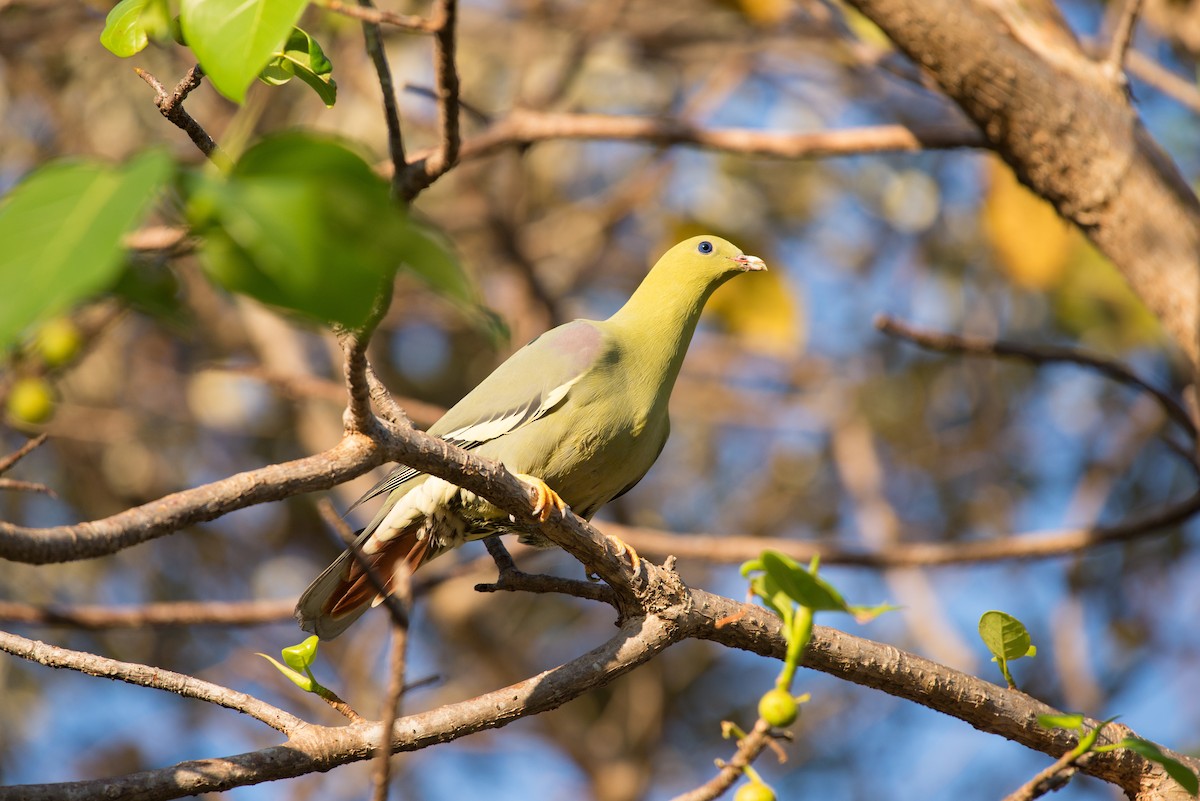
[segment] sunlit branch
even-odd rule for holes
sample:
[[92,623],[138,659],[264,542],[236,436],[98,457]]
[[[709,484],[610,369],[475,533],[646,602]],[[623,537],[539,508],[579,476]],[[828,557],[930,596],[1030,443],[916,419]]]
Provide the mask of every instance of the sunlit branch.
[[8,601],[0,601],[0,621],[84,629],[139,628],[153,626],[201,626],[206,625],[239,626],[267,625],[292,620],[294,602],[290,600],[254,600],[233,602],[206,601],[202,602],[165,602],[126,607],[83,605],[44,606]]
[[[674,118],[544,112],[516,109],[482,133],[463,142],[459,160],[466,161],[486,157],[504,149],[554,140],[596,140],[641,142],[659,146],[682,145],[723,152],[778,159],[803,159],[876,153],[985,147],[985,142],[979,132],[968,126],[952,124],[924,127],[897,125],[872,126],[806,133],[789,133],[744,129],[709,128]],[[413,155],[416,160],[432,155],[428,150]]]
[[304,725],[303,721],[288,713],[249,695],[186,675],[136,663],[121,662],[94,654],[66,649],[0,631],[0,650],[49,667],[64,668],[140,686],[164,690],[184,697],[205,701],[246,714],[285,734],[289,734]]
[[[0,787],[0,800],[53,801],[86,797],[135,797],[144,801],[178,798],[312,773],[367,759],[374,753],[384,729],[380,723],[364,722],[333,728],[310,724],[296,726],[285,744],[226,757],[191,761],[112,778],[64,783]],[[678,628],[669,621],[653,616],[628,620],[612,639],[574,660],[520,682],[471,699],[398,719],[391,733],[391,752],[414,751],[481,731],[501,727],[520,719],[553,709],[593,689],[600,687],[651,659],[678,639]]]

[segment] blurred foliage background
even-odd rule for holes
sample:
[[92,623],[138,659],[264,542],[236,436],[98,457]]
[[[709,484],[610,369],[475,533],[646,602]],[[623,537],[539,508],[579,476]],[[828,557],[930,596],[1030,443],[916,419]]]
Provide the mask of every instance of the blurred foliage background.
[[[884,338],[871,323],[882,312],[931,328],[1032,342],[1075,343],[1122,359],[1164,388],[1182,387],[1181,362],[1114,270],[993,157],[967,150],[791,162],[632,143],[566,141],[509,150],[457,167],[418,199],[416,213],[445,232],[488,306],[508,324],[512,340],[496,344],[453,307],[404,277],[371,357],[417,423],[428,423],[521,344],[557,322],[613,312],[663,248],[700,230],[723,234],[769,262],[770,273],[729,283],[713,301],[673,397],[673,437],[654,471],[600,517],[670,530],[811,539],[872,547],[907,541],[965,541],[1129,518],[1187,494],[1195,479],[1161,442],[1167,426],[1156,405],[1085,370],[944,357]],[[133,258],[116,293],[73,313],[86,342],[80,358],[48,373],[57,398],[48,441],[12,475],[51,486],[59,495],[0,494],[3,519],[41,526],[98,518],[185,487],[331,446],[341,435],[340,353],[329,334],[213,288],[190,256]],[[885,122],[954,122],[959,116],[866,21],[836,3],[811,0],[496,0],[461,6],[459,59],[467,139],[515,107],[685,118],[698,124],[802,132]],[[849,620],[820,620],[998,681],[974,630],[982,611],[1003,608],[1029,625],[1040,654],[1014,667],[1023,690],[1062,708],[1115,716],[1144,736],[1185,752],[1199,750],[1200,694],[1195,693],[1197,554],[1191,525],[1131,543],[1047,561],[883,572],[831,566],[825,573],[852,600],[906,607],[862,629]],[[686,642],[610,686],[549,714],[398,759],[395,798],[666,798],[704,781],[730,746],[720,739],[720,719],[749,721],[777,666],[705,643]],[[107,3],[0,0],[0,193],[37,165],[64,155],[123,159],[157,145],[187,164],[203,161],[184,136],[160,117],[133,63],[171,84],[192,65],[185,50],[152,48],[124,63],[98,45]],[[909,703],[801,670],[796,689],[813,693],[784,766],[764,757],[760,769],[785,798],[997,798],[1046,764],[1045,758]],[[213,706],[0,658],[0,782],[13,783],[97,777],[266,746],[278,736]],[[101,560],[40,567],[0,563],[0,599],[52,604],[293,598],[340,547],[316,513],[314,496],[249,509]],[[484,551],[474,545],[427,568],[444,579],[417,601],[409,678],[440,677],[403,701],[411,712],[502,686],[582,653],[611,632],[612,612],[574,599],[472,592],[494,569],[461,569]],[[187,108],[219,140],[302,127],[338,132],[387,161],[378,87],[356,22],[311,8],[303,21],[332,59],[340,99],[330,110],[302,85],[255,86],[241,110],[202,85]],[[176,627],[102,631],[17,626],[53,643],[184,672],[257,694],[313,720],[335,720],[256,657],[301,639],[291,620],[254,628]],[[376,612],[323,651],[321,681],[372,715],[384,693],[387,620]],[[435,143],[429,38],[385,29],[409,150]],[[1135,46],[1191,82],[1200,18],[1194,3],[1150,2]],[[1132,87],[1149,129],[1193,179],[1200,167],[1194,112],[1135,78]],[[362,763],[298,781],[236,790],[230,798],[363,798],[369,766]],[[734,567],[687,559],[679,567],[688,583],[740,598],[746,590]],[[1100,35],[1106,4],[1081,1],[1061,6],[1082,37]],[[560,552],[521,555],[523,567],[578,576],[580,567]],[[1063,798],[1101,797],[1112,791],[1078,778]],[[18,352],[0,383],[44,367]],[[377,475],[332,493],[343,510]],[[0,428],[0,451],[18,448],[29,431]],[[169,199],[160,222],[180,221]]]

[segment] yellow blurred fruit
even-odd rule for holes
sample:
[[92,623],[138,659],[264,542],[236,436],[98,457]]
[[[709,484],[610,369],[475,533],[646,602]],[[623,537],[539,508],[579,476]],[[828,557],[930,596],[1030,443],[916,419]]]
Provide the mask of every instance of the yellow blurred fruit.
[[68,364],[78,355],[83,343],[81,332],[71,319],[63,317],[51,320],[41,327],[36,336],[34,342],[37,352],[48,367],[59,367]]
[[798,706],[791,693],[786,690],[777,687],[764,694],[759,701],[758,708],[759,716],[773,727],[784,727],[794,723],[798,715]]
[[55,406],[54,394],[49,384],[39,376],[19,379],[12,387],[8,396],[6,406],[8,415],[14,422],[35,425],[46,422],[53,414]]
[[768,786],[759,782],[751,782],[741,786],[735,794],[734,801],[776,801],[776,796],[773,790]]

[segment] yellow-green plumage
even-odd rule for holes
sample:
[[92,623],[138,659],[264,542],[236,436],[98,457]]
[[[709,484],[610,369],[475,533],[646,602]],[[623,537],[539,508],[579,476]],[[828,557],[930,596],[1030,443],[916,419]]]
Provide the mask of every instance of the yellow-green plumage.
[[[429,429],[430,433],[503,463],[511,472],[539,477],[579,515],[588,519],[603,505],[635,485],[655,462],[669,435],[668,400],[705,302],[716,288],[738,273],[765,269],[761,260],[714,236],[698,236],[675,245],[653,267],[629,301],[607,321],[576,320],[543,334],[509,358]],[[493,506],[442,480],[399,467],[362,500],[390,491],[386,502],[355,544],[387,582],[398,569],[411,569],[466,541],[511,531],[542,545],[535,531],[520,530]],[[302,627],[326,638],[338,635],[376,599],[377,593],[348,551],[323,572],[301,596],[296,613]]]

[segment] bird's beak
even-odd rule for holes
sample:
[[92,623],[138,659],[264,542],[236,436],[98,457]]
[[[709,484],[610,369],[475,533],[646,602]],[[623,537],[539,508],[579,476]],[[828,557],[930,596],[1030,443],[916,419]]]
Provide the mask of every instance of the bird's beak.
[[764,261],[759,257],[751,255],[741,255],[737,257],[731,257],[734,262],[738,264],[740,269],[744,271],[766,271],[767,269]]

